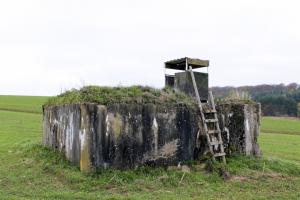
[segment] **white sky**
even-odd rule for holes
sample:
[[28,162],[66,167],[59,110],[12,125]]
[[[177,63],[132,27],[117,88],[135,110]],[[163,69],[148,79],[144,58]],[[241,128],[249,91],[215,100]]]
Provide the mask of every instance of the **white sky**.
[[158,0],[111,0],[107,1],[75,0],[0,0],[0,94],[41,95],[54,95],[59,93],[63,90],[90,84],[103,85],[148,85],[156,87],[164,87],[164,77],[163,62],[169,60],[186,56],[210,60],[210,86],[245,85],[252,85],[266,83],[281,83],[300,82],[300,1],[296,0]]

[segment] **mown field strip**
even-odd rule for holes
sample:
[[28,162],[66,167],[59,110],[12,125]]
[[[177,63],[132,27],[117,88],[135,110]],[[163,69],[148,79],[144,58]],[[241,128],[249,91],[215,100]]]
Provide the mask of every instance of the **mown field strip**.
[[276,134],[272,133],[262,133],[259,138],[259,143],[264,157],[271,158],[283,159],[284,160],[291,161],[300,165],[300,135],[278,134],[277,132]]
[[23,96],[12,96],[0,95],[0,110],[12,111],[23,112],[32,113],[36,113],[41,114],[42,112],[42,105],[47,101],[49,97]]
[[300,119],[294,118],[285,118],[267,117],[263,117],[261,131],[265,133],[274,133],[285,134],[300,135]]

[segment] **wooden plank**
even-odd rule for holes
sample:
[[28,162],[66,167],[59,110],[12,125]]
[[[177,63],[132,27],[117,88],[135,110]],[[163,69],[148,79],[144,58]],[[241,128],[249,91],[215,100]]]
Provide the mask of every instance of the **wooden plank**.
[[208,123],[214,123],[218,122],[218,119],[206,119],[205,122]]
[[217,130],[208,130],[208,134],[215,134],[220,132]]
[[226,153],[218,153],[214,154],[214,157],[221,157],[226,156]]
[[[186,67],[188,66],[192,66],[194,68],[192,69],[207,67],[209,66],[209,61],[207,60],[203,60],[195,58],[191,58],[185,57],[183,58],[172,60],[165,62],[165,68],[179,70],[188,70],[190,69]],[[186,64],[187,62],[187,66]]]
[[195,66],[192,68],[204,67],[208,67],[209,65],[209,61],[207,60],[203,60],[192,58],[186,58],[189,65]]
[[204,113],[207,114],[213,114],[217,112],[217,111],[212,109],[210,110],[205,110]]

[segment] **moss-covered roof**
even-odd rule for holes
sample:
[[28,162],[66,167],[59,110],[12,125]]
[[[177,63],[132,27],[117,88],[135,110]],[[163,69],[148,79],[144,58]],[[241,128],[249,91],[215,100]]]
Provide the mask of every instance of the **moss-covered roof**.
[[90,86],[86,86],[80,89],[73,89],[65,92],[55,97],[49,99],[45,106],[58,105],[72,104],[79,103],[95,103],[103,105],[107,105],[117,103],[145,103],[164,104],[168,103],[175,104],[185,104],[191,106],[196,105],[196,102],[191,98],[183,93],[179,93],[175,92],[171,89],[167,88],[161,90],[148,87],[137,86],[127,87],[110,87]]
[[209,61],[207,60],[201,60],[196,58],[192,58],[184,57],[186,58],[177,59],[165,62],[165,68],[171,69],[182,70],[187,70],[185,65],[192,66],[194,70],[195,69],[199,68],[208,67],[209,65]]

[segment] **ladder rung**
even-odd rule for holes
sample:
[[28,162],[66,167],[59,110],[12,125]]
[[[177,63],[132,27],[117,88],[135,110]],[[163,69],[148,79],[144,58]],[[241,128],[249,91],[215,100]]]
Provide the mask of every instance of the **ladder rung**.
[[211,114],[216,113],[216,110],[204,110],[204,113],[207,114]]
[[208,130],[208,134],[213,134],[220,133],[218,130]]
[[213,141],[215,142],[210,142],[210,145],[214,146],[224,144],[220,141]]
[[214,157],[221,157],[226,156],[226,153],[218,153],[214,154]]
[[206,119],[205,122],[208,123],[213,123],[218,122],[218,119]]

